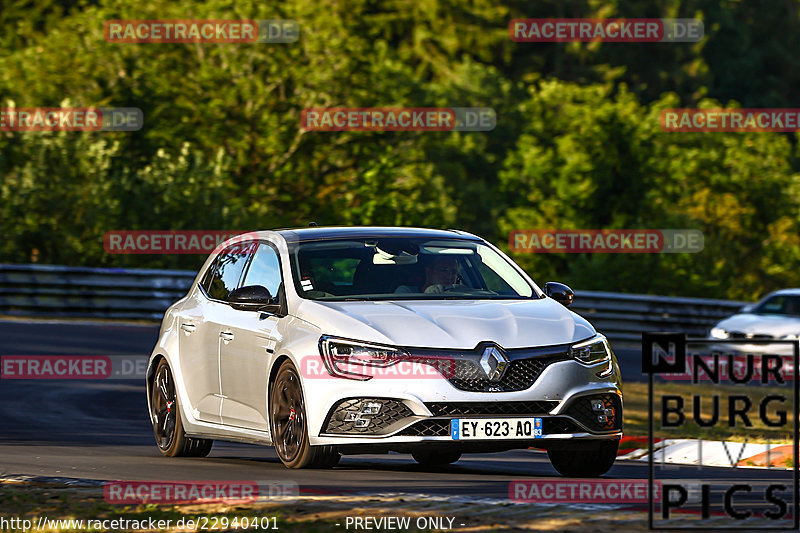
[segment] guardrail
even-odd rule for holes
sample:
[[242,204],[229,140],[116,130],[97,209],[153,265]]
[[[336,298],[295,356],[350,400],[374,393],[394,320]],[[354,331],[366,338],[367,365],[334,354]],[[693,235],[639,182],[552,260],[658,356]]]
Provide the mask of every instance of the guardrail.
[[[48,265],[22,265],[0,264],[0,315],[13,316],[160,320],[166,308],[186,293],[197,273],[190,271],[72,267]],[[575,301],[571,309],[590,320],[597,329],[615,341],[640,341],[642,331],[676,331],[694,335],[704,335],[715,322],[738,311],[746,302],[585,291],[576,291]]]
[[196,276],[196,272],[167,270],[73,267],[49,265],[20,265],[0,264],[0,315],[43,317],[94,318],[117,319],[160,320],[168,306],[185,294]]
[[682,332],[694,336],[705,336],[710,328],[720,320],[739,311],[747,302],[707,299],[585,291],[576,291],[574,302],[569,308],[589,320],[598,330],[614,341],[632,341],[641,342],[641,333],[645,331],[667,331]]

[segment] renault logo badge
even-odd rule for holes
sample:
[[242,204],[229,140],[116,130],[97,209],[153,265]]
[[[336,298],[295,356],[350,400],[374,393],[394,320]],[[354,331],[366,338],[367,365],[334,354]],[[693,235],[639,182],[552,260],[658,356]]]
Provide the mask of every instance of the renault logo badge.
[[502,378],[509,361],[505,354],[496,347],[494,346],[489,346],[484,349],[479,363],[490,382],[499,382]]

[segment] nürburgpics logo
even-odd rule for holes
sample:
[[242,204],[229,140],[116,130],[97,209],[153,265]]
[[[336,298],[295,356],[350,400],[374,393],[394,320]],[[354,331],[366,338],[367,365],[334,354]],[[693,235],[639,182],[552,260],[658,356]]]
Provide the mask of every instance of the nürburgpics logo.
[[[796,340],[742,340],[687,339],[684,334],[662,333],[643,333],[642,368],[649,377],[649,520],[651,529],[798,529],[798,376],[794,371],[800,358],[800,343]],[[766,468],[742,460],[747,449],[752,451],[764,445],[752,443],[765,437],[770,450],[770,438],[792,444],[793,454],[789,469],[774,467],[767,454]],[[712,448],[724,451],[732,468],[744,468],[738,475],[720,475],[720,470],[703,466],[704,461],[714,463],[703,450]],[[667,462],[668,443],[682,443],[678,461],[674,461],[679,452],[671,452]],[[695,465],[696,471],[689,475],[685,466],[679,472],[673,461]],[[787,357],[779,354],[788,350],[793,351],[791,368],[786,369]],[[682,381],[675,381],[674,376],[687,377]],[[653,488],[659,484],[660,488],[657,495]],[[659,448],[655,447],[656,438],[660,439]]]

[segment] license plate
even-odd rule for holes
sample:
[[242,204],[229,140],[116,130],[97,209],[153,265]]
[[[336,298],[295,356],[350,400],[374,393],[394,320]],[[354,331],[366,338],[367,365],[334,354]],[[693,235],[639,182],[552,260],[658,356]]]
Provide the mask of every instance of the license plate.
[[542,427],[542,418],[501,418],[497,419],[451,419],[451,439],[456,440],[481,439],[498,439],[539,438],[543,436]]

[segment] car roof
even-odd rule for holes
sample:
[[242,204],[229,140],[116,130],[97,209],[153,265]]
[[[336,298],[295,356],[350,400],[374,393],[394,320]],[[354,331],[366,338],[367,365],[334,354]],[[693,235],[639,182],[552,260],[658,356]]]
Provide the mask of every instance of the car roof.
[[475,241],[483,241],[478,237],[468,233],[456,230],[445,230],[409,227],[356,226],[331,226],[329,227],[312,227],[275,230],[289,243],[325,240],[332,240],[352,238],[379,238],[398,237],[436,239],[455,239]]
[[800,296],[800,288],[787,288],[781,289],[770,293],[766,296],[785,295],[791,295]]

